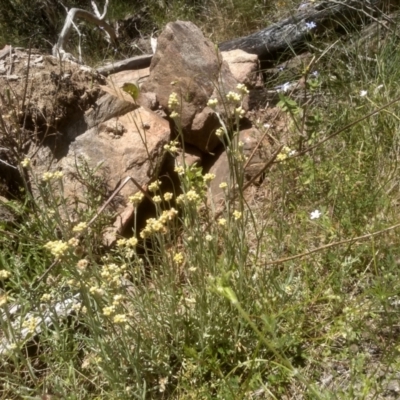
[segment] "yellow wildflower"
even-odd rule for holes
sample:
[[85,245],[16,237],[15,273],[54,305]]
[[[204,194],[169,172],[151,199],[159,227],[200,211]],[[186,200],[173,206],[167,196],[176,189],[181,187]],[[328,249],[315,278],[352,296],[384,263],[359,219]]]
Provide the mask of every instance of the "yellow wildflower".
[[168,104],[168,108],[172,110],[178,106],[179,106],[179,101],[178,96],[176,92],[172,92],[169,97]]
[[5,270],[0,270],[0,280],[6,279],[10,277],[11,275],[11,273],[9,271]]
[[25,158],[21,163],[22,167],[27,168],[31,166],[31,162],[30,158]]
[[153,182],[148,186],[148,188],[151,192],[155,192],[160,188],[161,182],[162,181],[157,180]]
[[182,263],[184,258],[182,253],[176,253],[173,258],[174,262],[178,264],[181,264]]
[[127,318],[125,314],[118,314],[114,316],[113,321],[114,323],[119,324],[123,324],[127,322]]
[[167,201],[168,201],[172,200],[173,196],[173,194],[169,192],[166,192],[164,195],[164,200]]
[[87,227],[87,223],[85,222],[81,222],[79,223],[75,226],[74,226],[72,230],[74,231],[72,232],[80,232],[84,231]]
[[129,196],[129,202],[130,202],[135,206],[137,206],[142,200],[144,196],[142,192],[137,192],[137,193],[131,196]]
[[103,308],[103,314],[106,316],[111,316],[115,311],[115,306],[108,306]]
[[153,197],[153,202],[157,204],[161,203],[162,199],[161,196],[157,195]]
[[206,173],[203,177],[203,181],[206,183],[212,181],[214,178],[215,180],[215,174],[211,173]]
[[52,255],[54,255],[56,259],[59,259],[63,257],[67,252],[69,248],[68,244],[62,241],[50,241],[43,247],[46,249],[50,251]]
[[239,211],[235,210],[233,213],[233,215],[235,219],[236,220],[237,220],[241,219],[242,215],[243,214]]

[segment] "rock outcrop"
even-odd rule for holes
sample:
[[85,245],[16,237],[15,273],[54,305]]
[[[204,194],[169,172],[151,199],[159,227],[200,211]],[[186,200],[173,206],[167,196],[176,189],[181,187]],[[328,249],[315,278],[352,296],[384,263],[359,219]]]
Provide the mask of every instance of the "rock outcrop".
[[219,127],[219,122],[214,113],[207,105],[208,100],[213,97],[221,98],[226,93],[236,88],[237,82],[218,50],[210,40],[206,39],[199,28],[190,22],[177,21],[179,22],[169,23],[159,37],[157,49],[151,64],[149,78],[143,86],[143,92],[154,92],[161,107],[168,111],[168,100],[172,92],[177,93],[180,104],[180,120],[185,142],[193,145],[202,151],[207,152],[213,151],[220,142],[213,132]]
[[[127,177],[132,177],[136,183],[130,182],[120,189],[110,205],[116,217],[114,225],[107,230],[106,243],[111,244],[123,232],[132,217],[134,210],[128,198],[156,178],[164,161],[166,170],[173,173],[174,165],[202,165],[204,156],[214,152],[221,153],[221,141],[214,133],[221,123],[215,111],[206,105],[210,99],[218,98],[217,112],[225,119],[226,93],[235,91],[239,81],[251,87],[259,84],[259,66],[257,57],[240,51],[221,54],[218,49],[193,23],[180,21],[168,24],[158,39],[158,46],[150,67],[139,70],[123,71],[110,75],[107,79],[91,69],[66,60],[60,69],[60,61],[53,57],[32,53],[29,78],[33,89],[26,101],[28,116],[38,135],[31,135],[33,141],[26,154],[33,157],[31,165],[33,174],[39,178],[47,171],[63,171],[63,194],[67,200],[67,212],[63,214],[71,220],[75,218],[76,205],[85,205],[84,197],[88,190],[87,183],[78,174],[83,165],[95,172],[96,180],[101,180],[104,200],[113,193]],[[28,57],[26,52],[7,46],[0,54],[0,78],[8,81],[19,99],[24,91],[24,74],[28,73]],[[179,152],[165,160],[166,153],[164,147],[174,136],[171,127],[176,130],[175,121],[181,124],[186,153]],[[212,187],[212,196],[218,196],[217,183],[228,179],[229,170],[224,151],[211,170],[218,176]],[[240,133],[248,157],[260,136],[258,132],[245,131]],[[179,104],[175,110],[180,116],[174,120],[170,116],[169,100],[171,93],[175,93]],[[139,96],[135,99],[123,90],[124,83],[135,83],[140,89]],[[34,196],[40,192],[32,179],[32,189]],[[7,60],[15,60],[19,68],[14,68]],[[254,167],[255,157],[247,173]]]

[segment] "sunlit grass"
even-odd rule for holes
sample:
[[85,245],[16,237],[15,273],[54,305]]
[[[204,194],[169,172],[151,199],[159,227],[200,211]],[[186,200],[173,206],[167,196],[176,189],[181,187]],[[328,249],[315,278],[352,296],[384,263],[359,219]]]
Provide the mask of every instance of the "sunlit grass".
[[[148,188],[156,211],[143,228],[135,228],[129,237],[120,238],[113,248],[103,247],[102,230],[112,222],[112,213],[103,213],[90,224],[106,197],[88,187],[72,221],[62,195],[64,177],[57,172],[34,177],[29,160],[21,155],[21,166],[38,189],[35,197],[30,196],[27,184],[18,201],[6,203],[18,217],[15,225],[1,226],[0,281],[1,332],[0,391],[2,399],[38,398],[47,393],[70,399],[102,398],[209,399],[285,398],[334,399],[382,397],[399,369],[398,309],[400,300],[398,214],[399,104],[395,103],[365,119],[364,117],[400,96],[397,88],[399,52],[396,43],[388,41],[372,60],[355,48],[338,45],[303,74],[308,78],[307,97],[282,91],[279,104],[287,122],[286,134],[275,138],[274,148],[283,147],[252,198],[243,191],[245,158],[236,127],[245,113],[241,103],[248,90],[242,85],[223,99],[229,118],[218,115],[222,123],[218,135],[228,153],[231,169],[230,181],[222,183],[226,201],[221,214],[207,202],[207,191],[214,176],[195,166],[180,165],[175,169],[180,185],[167,193],[157,178]],[[178,127],[177,139],[164,148],[173,156],[182,145],[179,128],[180,102],[178,94],[171,94],[168,111]],[[101,179],[81,160],[78,164],[82,178],[102,187]],[[143,196],[136,193],[129,199],[136,209]],[[216,108],[218,101],[210,99],[209,106]],[[7,121],[11,133],[13,121]]]

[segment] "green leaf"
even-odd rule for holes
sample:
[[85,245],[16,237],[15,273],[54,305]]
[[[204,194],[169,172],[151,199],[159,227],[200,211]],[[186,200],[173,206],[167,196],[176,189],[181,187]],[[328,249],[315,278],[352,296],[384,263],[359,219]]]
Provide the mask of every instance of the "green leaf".
[[137,84],[133,83],[124,83],[122,89],[127,93],[136,101],[138,98],[140,91],[140,90]]

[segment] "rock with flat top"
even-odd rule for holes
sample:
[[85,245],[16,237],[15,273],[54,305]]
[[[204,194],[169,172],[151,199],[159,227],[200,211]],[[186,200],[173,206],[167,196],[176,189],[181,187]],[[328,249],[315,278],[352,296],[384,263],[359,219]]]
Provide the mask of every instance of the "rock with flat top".
[[262,75],[260,71],[260,64],[257,55],[248,53],[239,49],[228,51],[222,53],[223,60],[227,62],[232,73],[236,80],[241,83],[245,84],[248,88],[261,87],[263,86],[263,82]]

